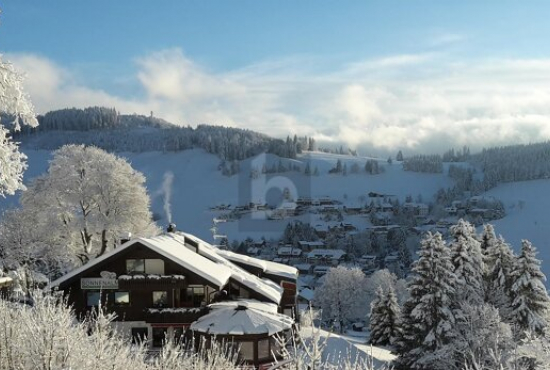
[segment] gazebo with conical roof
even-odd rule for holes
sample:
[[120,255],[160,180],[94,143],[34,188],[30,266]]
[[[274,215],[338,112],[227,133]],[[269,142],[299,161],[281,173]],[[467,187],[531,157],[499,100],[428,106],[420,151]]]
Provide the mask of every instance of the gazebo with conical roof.
[[210,305],[211,312],[194,322],[190,327],[194,334],[197,343],[201,343],[204,338],[207,343],[213,339],[220,341],[230,342],[240,346],[240,355],[244,361],[258,367],[262,364],[269,363],[275,360],[274,356],[279,352],[279,346],[276,338],[277,334],[282,336],[289,332],[295,322],[292,318],[277,312],[277,306],[259,302],[235,301],[237,302],[224,302]]

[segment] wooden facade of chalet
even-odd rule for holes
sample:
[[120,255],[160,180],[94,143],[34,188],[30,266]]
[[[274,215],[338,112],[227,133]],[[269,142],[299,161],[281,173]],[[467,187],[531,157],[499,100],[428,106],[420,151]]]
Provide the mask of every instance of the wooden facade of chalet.
[[[191,324],[209,312],[208,304],[217,302],[244,299],[276,304],[280,313],[294,314],[296,310],[296,282],[243,265],[233,264],[216,255],[212,246],[201,245],[197,240],[180,237],[178,243],[172,241],[170,236],[158,237],[154,249],[148,241],[156,238],[131,240],[118,248],[53,282],[50,287],[64,292],[79,317],[84,318],[91,309],[101,304],[107,311],[116,313],[115,325],[122,331],[132,336],[133,340],[139,340],[146,337],[150,346],[155,347],[161,346],[166,337],[173,337],[178,340],[193,337],[188,329]],[[262,282],[257,277],[270,279],[273,283],[261,289]],[[258,357],[246,359],[258,366]],[[172,243],[163,250],[163,242]],[[205,248],[204,254],[199,253]]]

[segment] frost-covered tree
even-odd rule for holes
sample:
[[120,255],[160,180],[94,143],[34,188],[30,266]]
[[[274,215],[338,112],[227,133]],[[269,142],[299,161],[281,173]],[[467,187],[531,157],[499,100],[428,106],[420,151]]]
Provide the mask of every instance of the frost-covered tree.
[[50,233],[58,233],[59,238],[64,239],[64,244],[84,263],[90,259],[102,255],[111,247],[115,245],[122,234],[130,232],[137,236],[147,236],[155,234],[157,230],[153,223],[151,213],[149,209],[150,201],[144,185],[145,179],[141,173],[133,169],[127,161],[97,148],[78,145],[67,145],[54,152],[47,174],[34,180],[21,198],[23,207],[44,217],[57,221],[57,227],[50,229]]
[[389,291],[390,287],[395,291],[400,305],[408,298],[407,283],[405,279],[400,279],[394,274],[387,269],[379,269],[366,278],[366,283],[364,288],[366,293],[367,307],[369,307],[375,298],[378,287],[381,287],[385,292]]
[[21,190],[25,188],[22,182],[24,171],[27,167],[25,155],[19,151],[19,147],[11,138],[10,130],[3,125],[6,123],[11,126],[12,130],[16,131],[20,130],[22,123],[34,127],[39,125],[34,113],[34,108],[23,88],[23,78],[21,74],[17,72],[13,65],[6,61],[0,54],[0,170],[0,196],[13,195],[17,190]]
[[20,208],[5,211],[0,221],[0,258],[7,270],[18,270],[39,272],[48,276],[55,278],[66,272],[71,265],[71,257],[65,248],[59,248],[65,242],[58,233],[52,232],[58,225],[52,217],[45,217],[31,209]]
[[510,322],[512,295],[511,289],[512,285],[512,272],[514,269],[515,257],[511,246],[501,237],[492,241],[485,250],[485,292],[486,302],[498,308],[501,316],[505,321]]
[[442,364],[448,369],[461,370],[465,367],[478,369],[499,369],[508,362],[513,344],[511,327],[506,323],[502,322],[498,310],[490,304],[474,305],[466,303],[459,305],[462,316],[458,318],[453,328],[453,340],[439,351]]
[[366,295],[364,290],[366,277],[360,269],[356,268],[347,268],[342,266],[330,269],[326,275],[323,285],[315,291],[315,300],[322,309],[324,319],[330,320],[333,324],[343,329],[345,322],[359,319],[364,317],[366,313],[365,308]]
[[370,338],[369,342],[374,345],[393,345],[397,339],[401,337],[401,311],[393,288],[391,285],[385,293],[380,286],[377,292],[377,298],[371,303],[370,326]]
[[477,239],[474,227],[469,223],[461,219],[458,223],[449,229],[453,238],[450,244],[452,262],[454,267],[457,301],[461,302],[466,301],[476,304],[480,304],[484,302],[483,276],[484,266],[480,243]]
[[544,285],[546,278],[540,269],[541,262],[536,257],[536,248],[527,240],[523,240],[521,253],[518,257],[512,275],[512,280],[511,291],[513,300],[512,305],[511,317],[515,325],[518,325],[515,335],[522,336],[524,331],[530,331],[537,334],[542,334],[545,332],[548,322],[546,318],[550,307],[550,300],[546,289]]
[[428,233],[422,241],[418,259],[413,265],[412,270],[413,274],[409,284],[410,297],[404,305],[402,318],[403,322],[403,335],[396,341],[398,356],[397,364],[399,368],[408,369],[439,369],[444,367],[440,366],[441,360],[439,351],[452,341],[455,319],[452,308],[456,284],[450,252],[439,233],[434,234]]

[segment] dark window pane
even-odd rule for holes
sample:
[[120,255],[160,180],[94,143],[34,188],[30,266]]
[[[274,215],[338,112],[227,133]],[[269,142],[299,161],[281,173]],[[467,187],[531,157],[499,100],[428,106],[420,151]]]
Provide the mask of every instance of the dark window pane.
[[144,327],[140,327],[138,328],[133,328],[131,329],[132,339],[132,344],[136,344],[144,342],[147,338],[148,334],[148,328]]
[[96,291],[89,291],[88,290],[86,300],[87,298],[87,307],[91,307],[98,306],[100,301],[101,296],[100,292]]
[[153,334],[152,332],[153,342],[152,340],[153,347],[161,347],[165,341],[166,337],[167,328],[153,328]]

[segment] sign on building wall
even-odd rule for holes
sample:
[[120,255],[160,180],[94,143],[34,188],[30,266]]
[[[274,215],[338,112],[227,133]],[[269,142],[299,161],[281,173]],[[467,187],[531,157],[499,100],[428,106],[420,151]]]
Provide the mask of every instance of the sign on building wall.
[[116,278],[116,274],[110,272],[108,276],[106,272],[102,272],[100,278],[81,278],[81,289],[86,290],[111,289],[118,289],[119,285],[118,284],[118,279]]

